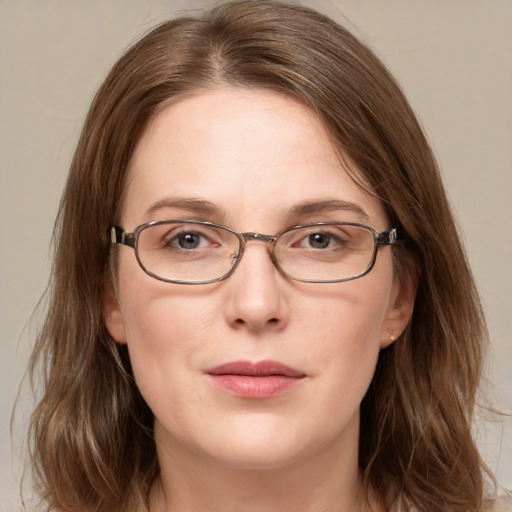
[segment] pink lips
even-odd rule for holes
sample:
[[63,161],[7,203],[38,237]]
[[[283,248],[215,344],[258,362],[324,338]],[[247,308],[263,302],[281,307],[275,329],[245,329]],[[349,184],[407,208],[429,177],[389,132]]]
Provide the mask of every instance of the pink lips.
[[214,385],[224,391],[244,398],[257,399],[264,399],[273,397],[295,386],[304,378],[305,374],[276,361],[266,360],[255,363],[247,361],[237,361],[224,364],[208,369],[205,373],[209,375]]

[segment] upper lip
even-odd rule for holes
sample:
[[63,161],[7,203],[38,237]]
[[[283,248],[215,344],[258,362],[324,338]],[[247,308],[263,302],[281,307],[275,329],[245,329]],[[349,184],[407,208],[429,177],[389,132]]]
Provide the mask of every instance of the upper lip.
[[300,378],[305,376],[305,374],[280,362],[269,360],[265,360],[257,362],[243,361],[235,361],[222,364],[208,369],[205,373],[212,375],[238,375],[260,377],[278,375],[296,378]]

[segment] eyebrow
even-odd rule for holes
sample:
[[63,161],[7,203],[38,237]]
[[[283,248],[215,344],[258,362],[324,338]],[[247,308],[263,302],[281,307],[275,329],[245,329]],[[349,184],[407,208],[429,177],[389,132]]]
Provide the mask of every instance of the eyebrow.
[[370,219],[368,215],[361,206],[355,203],[342,200],[330,199],[329,200],[311,201],[298,204],[291,209],[288,214],[291,217],[297,217],[339,211],[351,212],[366,220]]
[[165,198],[154,203],[146,210],[145,215],[148,217],[162,209],[171,208],[188,211],[193,211],[205,215],[213,215],[219,213],[219,208],[209,201],[196,198]]
[[[335,199],[327,199],[329,200],[307,201],[294,206],[284,215],[287,217],[293,218],[338,211],[351,212],[366,220],[370,219],[368,215],[361,206],[355,203],[347,201]],[[204,199],[194,198],[165,198],[154,203],[146,210],[145,215],[149,217],[159,210],[167,208],[172,208],[187,211],[192,211],[198,214],[210,216],[214,215],[218,215],[223,212],[213,203]]]

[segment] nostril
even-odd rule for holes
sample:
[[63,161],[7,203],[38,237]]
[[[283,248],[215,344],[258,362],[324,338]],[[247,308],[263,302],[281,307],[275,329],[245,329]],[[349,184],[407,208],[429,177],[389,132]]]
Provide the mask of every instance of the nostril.
[[[237,318],[234,323],[240,326],[247,324],[246,320],[245,320],[242,318]],[[274,324],[279,323],[279,319],[275,317],[271,317],[267,322],[264,323],[269,324]]]

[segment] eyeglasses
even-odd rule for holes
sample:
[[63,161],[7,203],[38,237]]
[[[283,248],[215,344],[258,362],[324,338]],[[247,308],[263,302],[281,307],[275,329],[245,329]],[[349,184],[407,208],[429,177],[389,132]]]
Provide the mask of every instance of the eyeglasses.
[[232,274],[241,260],[247,242],[251,240],[269,244],[269,254],[274,265],[284,275],[293,280],[316,283],[331,283],[352,280],[363,276],[370,272],[374,265],[379,247],[395,244],[398,234],[395,228],[380,232],[367,225],[347,222],[323,222],[289,227],[272,236],[252,232],[240,233],[224,226],[209,222],[193,220],[166,220],[146,223],[139,226],[131,233],[118,226],[111,227],[111,243],[133,247],[139,265],[148,275],[162,281],[181,284],[207,284],[224,280]]

